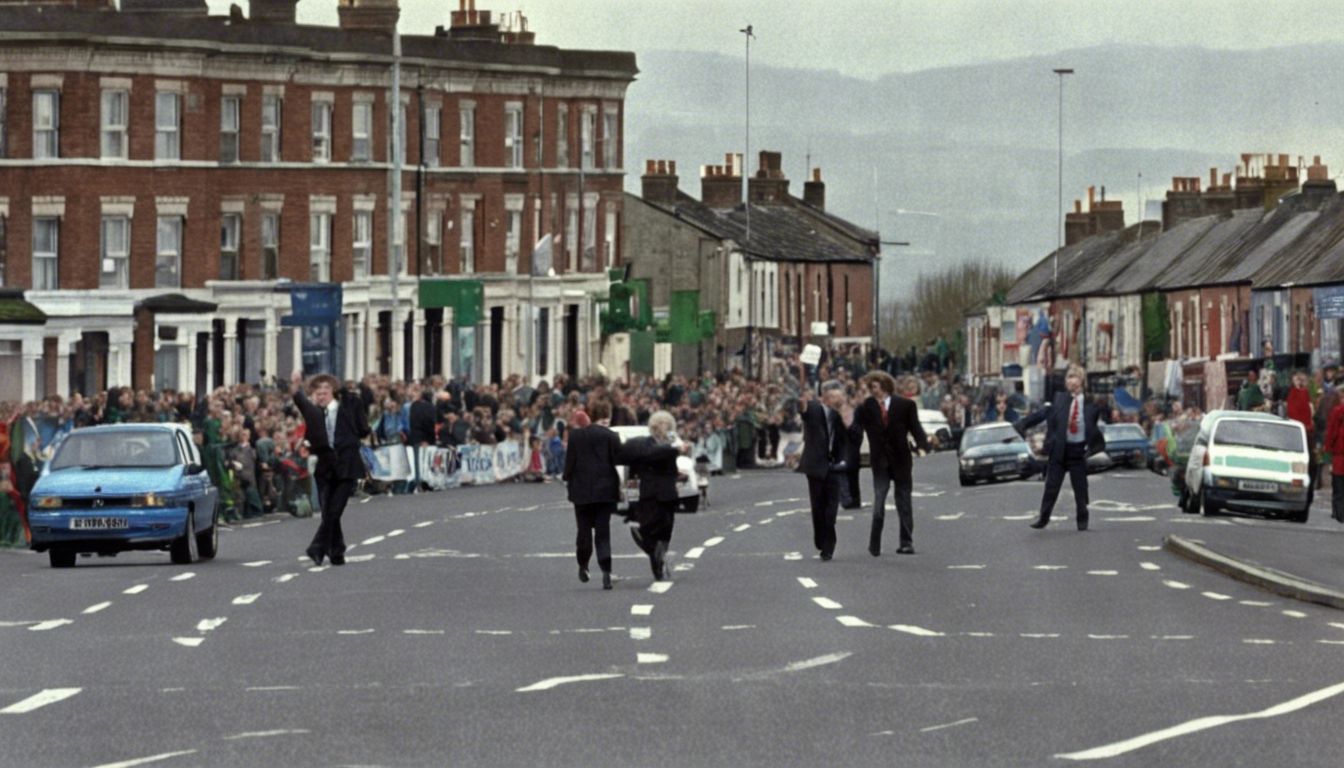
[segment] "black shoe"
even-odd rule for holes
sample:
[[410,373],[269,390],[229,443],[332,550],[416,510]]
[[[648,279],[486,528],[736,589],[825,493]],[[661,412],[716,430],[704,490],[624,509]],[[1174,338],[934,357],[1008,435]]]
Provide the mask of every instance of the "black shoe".
[[1043,529],[1050,523],[1048,518],[1038,516],[1030,525],[1031,528],[1038,529]]
[[873,545],[868,548],[868,550],[873,557],[877,557],[880,556],[880,547],[876,545]]
[[579,566],[578,577],[581,583],[589,583],[589,575],[587,567]]
[[915,554],[915,550],[912,546],[907,544],[901,546],[896,550],[897,554],[906,555],[911,555]]
[[316,547],[309,547],[306,551],[307,556],[313,561],[315,566],[321,566],[324,558],[324,553]]
[[329,558],[330,562],[333,566],[343,566],[346,562],[345,558],[343,554],[331,554]]
[[820,559],[823,561],[831,561],[833,553],[825,551],[820,552]]
[[860,503],[844,505],[841,507],[846,510],[853,510],[862,508],[862,504]]
[[1077,522],[1077,529],[1080,531],[1084,531],[1088,530],[1088,526],[1089,522],[1087,518],[1078,518],[1076,522]]
[[613,588],[611,574],[604,571],[602,579],[602,588],[605,590],[610,590]]
[[654,559],[656,563],[656,575],[658,580],[664,580],[666,577],[666,554],[668,545],[666,541],[660,540],[655,544],[654,553]]

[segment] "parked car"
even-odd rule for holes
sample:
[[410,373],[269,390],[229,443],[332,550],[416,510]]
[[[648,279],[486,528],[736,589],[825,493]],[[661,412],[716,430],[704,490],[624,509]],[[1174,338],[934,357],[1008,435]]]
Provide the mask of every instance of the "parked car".
[[998,422],[973,426],[965,430],[958,451],[960,485],[967,486],[982,480],[1025,479],[1039,471],[1039,463],[1032,453],[1028,443],[1010,423]]
[[77,429],[60,440],[31,492],[29,516],[32,549],[48,552],[51,567],[71,568],[81,552],[110,556],[126,550],[168,550],[173,563],[185,564],[199,558],[214,558],[218,549],[218,491],[207,475],[201,455],[187,428],[176,424],[119,424]]
[[1307,522],[1310,509],[1308,490],[1310,486],[1308,445],[1305,431],[1300,423],[1265,413],[1220,410],[1211,412],[1203,418],[1187,464],[1181,504],[1185,512],[1213,515],[1225,510],[1281,513],[1293,522]]
[[957,447],[957,443],[953,440],[951,427],[945,415],[940,410],[920,408],[918,412],[918,418],[933,451],[950,450]]
[[[678,509],[690,513],[697,512],[702,499],[707,500],[709,485],[709,474],[697,470],[696,461],[690,456],[682,455],[677,457],[678,479]],[[622,498],[617,509],[626,510],[639,499],[639,485],[638,478],[629,476],[627,466],[617,466]],[[646,437],[650,434],[648,426],[618,426],[613,428],[623,443],[633,438]],[[673,445],[681,446],[682,440],[673,432],[672,437]]]
[[1152,450],[1148,436],[1138,424],[1122,423],[1124,424],[1101,424],[1100,428],[1105,442],[1105,450],[1088,458],[1088,471],[1099,471],[1119,466],[1127,466],[1137,468],[1149,467],[1149,457]]

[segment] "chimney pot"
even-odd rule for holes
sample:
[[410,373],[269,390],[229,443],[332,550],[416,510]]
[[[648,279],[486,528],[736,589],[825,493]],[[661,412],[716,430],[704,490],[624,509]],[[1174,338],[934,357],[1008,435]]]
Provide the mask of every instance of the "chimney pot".
[[1079,199],[1075,199],[1074,213],[1082,213],[1082,201]]
[[676,167],[676,160],[672,160],[668,162],[668,173],[675,176],[677,172]]
[[[646,159],[646,174],[651,175],[655,173],[657,165],[657,161],[653,159]],[[465,0],[461,1],[465,3]]]
[[817,182],[822,182],[822,178],[821,169],[818,167],[813,169],[812,174],[812,181]]

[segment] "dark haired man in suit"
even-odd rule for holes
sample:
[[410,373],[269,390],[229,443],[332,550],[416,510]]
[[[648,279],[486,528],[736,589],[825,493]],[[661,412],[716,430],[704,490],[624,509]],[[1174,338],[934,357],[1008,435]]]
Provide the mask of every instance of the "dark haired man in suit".
[[587,414],[591,421],[589,425],[574,429],[570,433],[564,459],[563,480],[567,483],[569,500],[573,503],[577,527],[577,542],[576,553],[579,565],[578,576],[581,582],[589,581],[588,566],[595,545],[598,565],[602,572],[602,585],[604,590],[612,590],[611,571],[610,519],[619,501],[619,478],[616,467],[618,453],[621,447],[620,437],[610,428],[611,408],[607,400],[594,398],[587,404]]
[[821,560],[828,561],[832,559],[836,542],[835,525],[843,483],[847,481],[846,444],[852,438],[849,432],[852,425],[857,435],[858,426],[846,423],[841,411],[846,401],[845,387],[841,382],[833,380],[821,385],[821,402],[814,399],[806,389],[799,401],[799,410],[804,429],[804,445],[797,471],[807,475],[815,546],[819,551]]
[[870,394],[856,413],[856,420],[867,434],[874,488],[874,508],[870,534],[869,551],[874,557],[879,556],[884,525],[886,496],[893,483],[900,526],[898,554],[913,555],[912,457],[910,439],[914,440],[920,450],[928,450],[927,438],[918,419],[918,407],[913,401],[895,394],[896,384],[891,375],[875,370],[862,379]]
[[1048,524],[1066,472],[1069,476],[1075,498],[1077,530],[1087,531],[1089,522],[1088,503],[1087,456],[1104,450],[1104,438],[1099,430],[1100,409],[1084,396],[1085,372],[1081,367],[1073,366],[1068,369],[1065,380],[1067,395],[1057,396],[1052,404],[1016,422],[1013,426],[1024,436],[1028,429],[1042,421],[1047,424],[1043,449],[1047,459],[1045,485],[1039,516],[1029,525],[1040,530]]
[[366,470],[360,452],[360,442],[370,434],[365,406],[359,393],[340,388],[340,383],[333,375],[321,374],[313,377],[308,383],[308,395],[304,395],[302,373],[296,370],[292,376],[294,402],[304,420],[306,438],[317,458],[317,465],[314,474],[322,520],[306,553],[319,567],[327,556],[333,565],[344,565],[346,546],[341,526],[341,515],[358,481],[365,476]]

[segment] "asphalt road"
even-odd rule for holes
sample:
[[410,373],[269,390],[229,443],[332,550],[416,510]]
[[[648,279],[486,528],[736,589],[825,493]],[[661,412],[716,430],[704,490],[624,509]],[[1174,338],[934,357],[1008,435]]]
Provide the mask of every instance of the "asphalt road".
[[43,554],[0,552],[0,766],[821,766],[1035,766],[1093,761],[1114,766],[1338,766],[1344,747],[1344,614],[1275,597],[1159,550],[1165,534],[1240,523],[1181,516],[1160,477],[1133,470],[1093,477],[1092,531],[1074,531],[1067,489],[1050,529],[1028,529],[1042,489],[1038,480],[960,489],[951,454],[917,462],[915,556],[895,556],[894,518],[880,559],[866,553],[868,511],[842,512],[836,558],[823,564],[813,551],[802,477],[769,469],[714,479],[708,510],[677,517],[670,582],[654,585],[646,561],[619,526],[613,533],[618,581],[610,593],[576,579],[572,516],[560,484],[495,486],[353,504],[345,519],[349,565],[314,569],[300,556],[316,522],[275,517],[222,532],[218,559],[179,567],[150,552],[81,560],[75,570],[50,570]]

